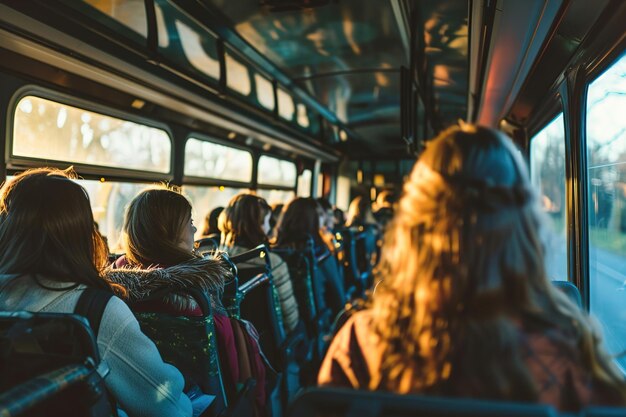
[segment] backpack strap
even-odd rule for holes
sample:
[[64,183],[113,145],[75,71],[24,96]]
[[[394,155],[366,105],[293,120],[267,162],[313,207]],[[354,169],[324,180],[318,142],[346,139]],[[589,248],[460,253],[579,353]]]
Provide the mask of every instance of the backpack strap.
[[100,325],[105,308],[109,301],[113,297],[112,293],[99,289],[91,287],[87,287],[81,294],[74,309],[74,313],[87,318],[95,338],[97,338]]

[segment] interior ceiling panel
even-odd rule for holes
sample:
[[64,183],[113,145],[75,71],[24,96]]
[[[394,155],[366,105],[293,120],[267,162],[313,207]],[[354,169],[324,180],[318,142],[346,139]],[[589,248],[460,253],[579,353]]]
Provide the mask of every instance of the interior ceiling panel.
[[[375,156],[381,152],[393,152],[404,151],[405,145],[400,136],[400,67],[410,67],[403,41],[407,34],[401,32],[398,16],[394,12],[393,1],[372,1],[352,0],[318,1],[319,6],[309,8],[295,7],[299,2],[289,2],[290,7],[283,7],[287,2],[248,0],[209,0],[211,5],[244,40],[266,57],[278,68],[330,110],[366,143],[355,143],[352,150],[370,152]],[[425,58],[426,77],[432,89],[433,101],[425,103],[435,110],[433,120],[441,127],[455,122],[459,118],[465,118],[467,105],[468,37],[467,31],[468,3],[464,0],[443,0],[415,1],[408,2],[419,15],[418,35],[424,39],[413,53]]]
[[465,119],[467,110],[468,70],[468,2],[456,0],[443,1],[437,0],[415,2],[415,7],[423,22],[424,42],[424,53],[427,66],[427,79],[431,79],[435,114],[439,129],[456,123],[458,119]]

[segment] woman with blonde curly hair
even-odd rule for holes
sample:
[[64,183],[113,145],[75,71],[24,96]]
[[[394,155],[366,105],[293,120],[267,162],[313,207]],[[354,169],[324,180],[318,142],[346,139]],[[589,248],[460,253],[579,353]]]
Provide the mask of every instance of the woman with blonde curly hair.
[[408,393],[550,403],[561,410],[575,410],[592,403],[625,405],[626,385],[623,377],[601,346],[599,337],[586,314],[550,284],[545,269],[544,220],[523,159],[510,140],[495,130],[466,125],[446,130],[430,143],[416,164],[407,183],[395,217],[387,230],[381,264],[378,273],[381,281],[366,310],[356,313],[336,335],[319,373],[319,384]]

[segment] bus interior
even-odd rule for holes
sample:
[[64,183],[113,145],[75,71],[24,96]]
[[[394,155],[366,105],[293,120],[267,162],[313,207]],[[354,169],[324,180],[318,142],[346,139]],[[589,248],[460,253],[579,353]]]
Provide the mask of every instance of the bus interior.
[[[295,197],[326,198],[333,207],[346,211],[357,195],[373,203],[383,191],[400,196],[403,182],[432,137],[460,120],[501,130],[513,139],[527,163],[552,232],[546,270],[600,324],[607,349],[622,372],[626,372],[626,110],[626,1],[615,0],[1,0],[0,5],[0,140],[5,155],[0,161],[0,182],[7,182],[25,170],[38,167],[73,168],[90,199],[94,217],[113,254],[120,254],[124,211],[136,194],[154,182],[178,186],[191,203],[196,226],[214,207],[225,206],[239,193],[253,193],[271,205],[286,204]],[[626,415],[626,409],[589,408],[577,414],[560,413],[547,406],[461,399],[455,400],[314,387],[317,369],[332,336],[330,312],[308,317],[309,357],[298,359],[298,337],[261,331],[261,345],[281,379],[272,402],[272,416],[491,416]],[[382,233],[362,227],[335,234],[346,255],[339,262],[353,306],[366,297],[374,282],[376,258],[384,250]],[[230,259],[240,283],[224,290],[233,299],[248,297],[266,308],[266,318],[256,318],[252,304],[233,313],[260,326],[274,327],[267,250],[264,246],[243,257]],[[48,377],[48,395],[30,379],[20,391],[3,377],[0,405],[4,415],[47,415],[48,409],[35,405],[65,394],[66,387]],[[246,388],[216,415],[255,415],[246,405]],[[46,319],[13,315],[0,316],[1,341],[20,319],[41,327]],[[314,254],[305,260],[313,272],[325,261]],[[259,258],[262,267],[247,270],[240,263]],[[79,366],[72,375],[85,383]],[[279,253],[286,260],[295,255],[291,252]]]

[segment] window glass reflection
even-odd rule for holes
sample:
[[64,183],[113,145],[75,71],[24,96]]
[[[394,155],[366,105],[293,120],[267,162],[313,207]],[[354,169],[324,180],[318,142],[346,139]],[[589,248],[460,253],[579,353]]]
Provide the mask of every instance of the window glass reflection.
[[195,239],[201,238],[202,228],[205,218],[210,211],[218,207],[226,207],[231,199],[237,194],[250,191],[246,189],[218,186],[197,186],[185,185],[183,188],[184,195],[188,197],[192,204],[193,209],[192,214],[193,219],[198,231],[196,232]]
[[264,77],[259,74],[255,74],[254,76],[256,87],[256,93],[259,104],[269,110],[274,110],[275,104],[274,94],[273,90],[273,86],[271,82]]
[[251,91],[251,86],[250,75],[247,67],[229,54],[225,54],[227,77],[227,86],[233,90],[243,95],[249,95]]
[[541,204],[550,221],[552,233],[549,237],[546,263],[547,265],[548,278],[552,280],[568,280],[567,267],[566,193],[565,148],[565,135],[563,114],[561,113],[543,129],[531,139],[531,176],[533,184],[540,190]]
[[246,182],[250,182],[252,177],[252,170],[253,162],[251,154],[247,151],[193,138],[189,138],[185,146],[185,158],[184,171],[185,175],[192,176]]
[[293,162],[282,160],[272,157],[263,154],[259,159],[258,170],[258,183],[260,184],[284,186],[294,187],[296,184],[296,176],[297,176],[295,164]]
[[257,189],[256,194],[266,200],[268,204],[272,206],[278,204],[286,204],[293,199],[295,195],[293,191],[275,190]]
[[170,172],[171,141],[168,134],[163,130],[129,121],[97,113],[34,96],[26,96],[20,100],[15,111],[12,152],[14,156],[18,156],[110,167],[165,173]]
[[588,177],[590,282],[590,310],[602,323],[608,351],[618,357],[618,363],[626,370],[626,363],[626,301],[626,120],[623,115],[626,104],[626,56],[623,56],[599,77],[589,85],[587,99],[587,121],[586,125]]
[[302,173],[298,178],[297,191],[297,197],[311,197],[311,187],[312,173],[310,169],[305,169]]

